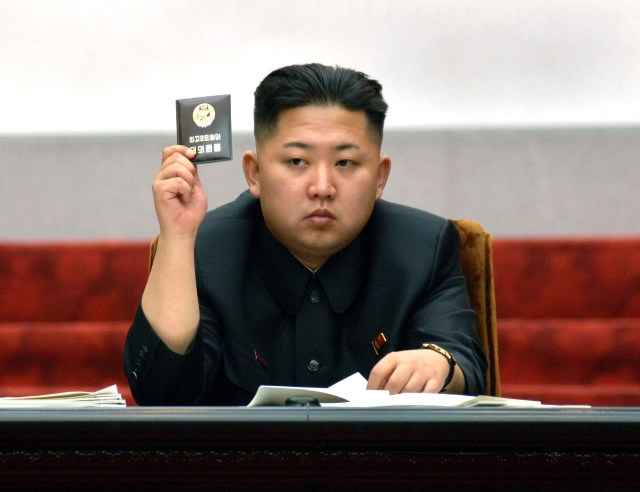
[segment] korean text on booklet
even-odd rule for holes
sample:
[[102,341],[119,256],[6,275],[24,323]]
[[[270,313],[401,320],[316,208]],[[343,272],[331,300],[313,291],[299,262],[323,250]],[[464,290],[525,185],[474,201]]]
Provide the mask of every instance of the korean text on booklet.
[[231,114],[230,95],[211,96],[176,100],[177,140],[179,144],[189,147],[196,153],[193,163],[203,163],[230,160],[232,155]]

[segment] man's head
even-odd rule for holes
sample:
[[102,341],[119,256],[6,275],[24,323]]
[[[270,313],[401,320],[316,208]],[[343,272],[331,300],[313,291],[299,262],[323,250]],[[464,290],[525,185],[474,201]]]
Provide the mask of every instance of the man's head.
[[256,90],[256,138],[257,152],[245,152],[243,166],[250,192],[260,200],[265,223],[271,232],[289,251],[310,268],[318,268],[331,256],[350,244],[364,228],[371,215],[375,202],[382,194],[391,167],[390,158],[380,155],[383,122],[387,106],[382,98],[380,84],[353,70],[328,68],[317,64],[282,68],[270,74]]
[[280,113],[285,110],[305,106],[337,106],[352,111],[364,111],[371,131],[378,143],[382,141],[384,122],[388,106],[382,95],[382,85],[361,72],[341,67],[331,67],[315,63],[313,64],[287,66],[273,71],[260,83],[255,92],[254,121],[254,132],[257,142],[267,138],[276,130]]

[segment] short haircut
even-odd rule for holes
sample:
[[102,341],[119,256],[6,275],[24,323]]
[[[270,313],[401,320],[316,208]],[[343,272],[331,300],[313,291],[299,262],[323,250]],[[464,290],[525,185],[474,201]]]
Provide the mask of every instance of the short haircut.
[[293,65],[280,68],[272,72],[260,83],[255,92],[254,121],[254,133],[256,140],[267,138],[276,130],[280,113],[285,110],[309,105],[324,106],[335,105],[348,110],[364,112],[374,139],[379,145],[382,141],[384,122],[388,106],[382,95],[382,87],[380,83],[370,78],[365,74],[348,68],[327,66],[316,63],[311,64]]

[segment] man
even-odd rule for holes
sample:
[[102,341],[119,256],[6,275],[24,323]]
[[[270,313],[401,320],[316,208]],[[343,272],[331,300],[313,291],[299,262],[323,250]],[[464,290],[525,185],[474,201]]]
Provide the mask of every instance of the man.
[[261,384],[326,387],[358,371],[368,378],[368,388],[402,392],[482,393],[486,366],[459,263],[459,240],[454,224],[435,215],[380,200],[392,165],[389,157],[380,155],[386,106],[379,83],[354,70],[313,64],[285,67],[269,74],[255,92],[254,129],[257,151],[243,154],[243,167],[249,190],[233,202],[207,214],[207,200],[189,149],[175,145],[164,150],[162,166],[152,186],[160,230],[157,252],[141,302],[126,342],[125,369],[138,404],[247,405]]

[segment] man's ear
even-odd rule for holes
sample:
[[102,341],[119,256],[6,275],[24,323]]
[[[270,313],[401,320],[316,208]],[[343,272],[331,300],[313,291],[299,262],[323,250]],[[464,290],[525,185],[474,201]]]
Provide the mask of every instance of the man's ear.
[[257,154],[252,151],[246,151],[243,156],[243,169],[250,193],[256,197],[259,197],[260,193],[260,173]]
[[376,199],[380,198],[386,185],[390,173],[391,167],[391,159],[387,156],[381,156],[379,169],[378,172],[378,177]]

